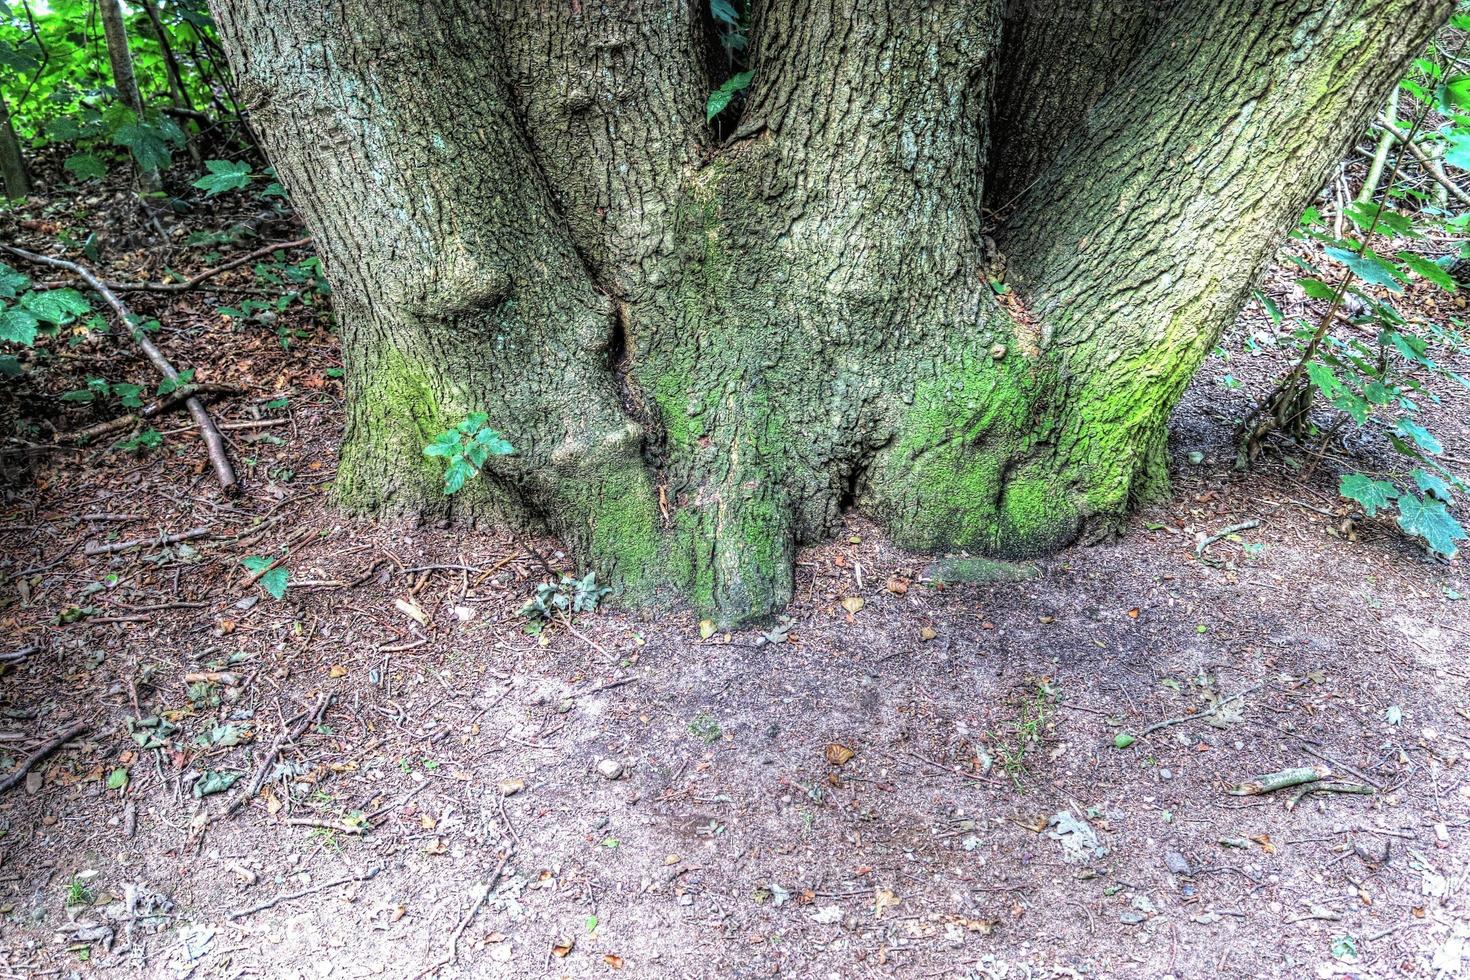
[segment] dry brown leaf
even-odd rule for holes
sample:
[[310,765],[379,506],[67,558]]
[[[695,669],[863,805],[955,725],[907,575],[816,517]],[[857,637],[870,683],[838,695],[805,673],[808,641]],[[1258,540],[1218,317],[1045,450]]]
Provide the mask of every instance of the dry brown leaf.
[[845,764],[854,757],[855,753],[852,749],[839,743],[832,742],[827,744],[824,751],[824,756],[827,762],[837,767]]

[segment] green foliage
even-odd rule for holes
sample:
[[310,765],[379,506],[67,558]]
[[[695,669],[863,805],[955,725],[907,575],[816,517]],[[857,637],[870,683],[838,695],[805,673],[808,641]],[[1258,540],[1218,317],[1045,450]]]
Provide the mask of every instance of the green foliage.
[[249,184],[251,167],[248,163],[238,161],[210,160],[206,162],[207,174],[194,182],[192,186],[205,190],[207,198],[226,191],[244,189]]
[[79,316],[92,310],[89,300],[75,289],[33,289],[30,278],[5,264],[0,262],[0,341],[27,347],[34,345],[37,336],[43,329],[52,334],[60,327],[74,322]]
[[579,579],[563,573],[558,582],[544,582],[538,585],[534,596],[520,609],[519,614],[529,619],[527,631],[536,634],[549,622],[558,617],[569,617],[577,613],[595,611],[604,597],[610,594],[612,590],[597,583],[596,572],[589,572]]
[[475,413],[452,429],[440,433],[423,451],[425,456],[445,459],[446,464],[444,494],[451,495],[459,491],[468,479],[478,474],[490,457],[511,455],[515,449],[498,431],[488,426],[488,417],[482,413]]
[[[1345,206],[1337,223],[1327,220],[1316,207],[1308,209],[1293,237],[1319,246],[1328,261],[1293,257],[1304,274],[1297,283],[1317,309],[1290,322],[1286,340],[1300,351],[1297,364],[1267,400],[1277,405],[1306,405],[1305,394],[1341,415],[1319,435],[1323,442],[1347,422],[1379,437],[1401,457],[1402,466],[1375,473],[1347,472],[1340,478],[1340,494],[1360,505],[1368,518],[1397,511],[1397,526],[1441,556],[1452,557],[1467,534],[1450,512],[1455,493],[1466,493],[1466,486],[1444,459],[1442,440],[1431,430],[1440,400],[1434,390],[1443,385],[1470,387],[1470,380],[1447,367],[1448,356],[1470,352],[1465,323],[1454,317],[1421,321],[1396,305],[1403,296],[1426,289],[1456,292],[1460,286],[1450,271],[1457,260],[1470,259],[1469,216],[1452,214],[1446,200],[1425,189],[1400,160],[1373,200]],[[1448,166],[1469,169],[1470,138],[1470,74],[1448,75],[1442,67],[1448,60],[1432,48],[1401,83],[1413,110],[1398,116],[1409,119],[1426,151],[1442,153]],[[1294,408],[1287,425],[1297,437],[1320,431],[1303,409]],[[1278,325],[1287,320],[1273,304],[1267,310]]]
[[750,84],[754,76],[754,71],[743,71],[728,79],[710,94],[707,104],[707,119],[712,120],[727,107],[736,94],[745,90]]

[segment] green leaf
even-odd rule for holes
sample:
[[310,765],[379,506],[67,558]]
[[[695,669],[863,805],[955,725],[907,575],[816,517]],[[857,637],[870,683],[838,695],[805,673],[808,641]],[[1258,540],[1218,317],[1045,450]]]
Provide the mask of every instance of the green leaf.
[[91,306],[85,297],[75,289],[67,288],[33,291],[21,297],[20,304],[39,320],[57,325],[63,325],[73,320],[82,313],[90,312]]
[[1470,109],[1470,75],[1459,74],[1447,77],[1440,90],[1441,104],[1445,106],[1460,109]]
[[1405,494],[1399,498],[1399,511],[1398,524],[1405,532],[1423,539],[1432,551],[1446,558],[1453,558],[1458,551],[1457,542],[1465,540],[1466,532],[1450,513],[1444,502]]
[[66,170],[79,180],[96,179],[104,179],[107,175],[107,168],[103,161],[96,154],[83,152],[69,155],[63,165]]
[[462,489],[469,475],[473,474],[473,469],[460,458],[456,458],[447,469],[445,476],[445,485],[443,491],[444,495],[452,495]]
[[1397,428],[1398,433],[1412,440],[1419,448],[1425,452],[1436,455],[1443,451],[1443,446],[1433,434],[1409,418],[1400,418]]
[[29,347],[34,344],[39,322],[35,315],[24,309],[17,307],[0,309],[0,341],[7,341]]
[[1374,516],[1378,510],[1386,508],[1400,494],[1393,484],[1385,481],[1375,480],[1361,474],[1346,474],[1341,478],[1340,489],[1342,496],[1355,501],[1362,506],[1367,516]]
[[243,189],[248,185],[250,177],[250,166],[247,162],[220,160],[206,161],[207,174],[193,182],[192,186],[205,190],[207,198],[226,191]]
[[0,263],[0,299],[14,299],[23,290],[29,287],[30,280],[27,276],[17,271],[4,263]]
[[739,23],[739,13],[736,7],[728,0],[711,0],[710,7],[712,16],[716,21],[732,27],[737,27]]
[[126,787],[129,781],[129,773],[126,768],[120,767],[111,771],[108,776],[106,782],[106,788],[112,790],[120,790]]
[[278,600],[284,598],[288,583],[288,571],[283,567],[277,567],[261,577],[258,582],[272,597]]
[[487,448],[490,454],[498,456],[510,455],[514,453],[514,447],[496,431],[485,427],[475,434],[475,442]]
[[1444,156],[1445,162],[1462,170],[1470,170],[1470,130],[1462,129],[1456,129],[1451,131],[1448,137],[1448,144]]
[[1361,255],[1346,249],[1333,247],[1325,250],[1326,254],[1345,265],[1356,275],[1365,282],[1381,286],[1395,293],[1402,291],[1403,285],[1393,270],[1371,251]]
[[1450,292],[1456,291],[1457,285],[1455,281],[1444,268],[1435,262],[1417,254],[1405,251],[1397,253],[1397,258],[1405,264],[1412,272]]
[[1413,472],[1413,477],[1419,490],[1424,493],[1447,503],[1451,500],[1452,490],[1449,484],[1437,475],[1422,469],[1418,469]]
[[227,790],[239,779],[242,774],[237,772],[223,772],[208,770],[193,784],[192,793],[193,797],[197,799]]
[[67,392],[61,395],[59,400],[66,402],[89,404],[95,401],[96,395],[94,391],[86,389],[81,389]]
[[1326,397],[1331,398],[1344,389],[1331,367],[1318,361],[1313,361],[1308,366],[1308,375],[1310,380]]
[[726,108],[735,95],[749,86],[754,76],[754,71],[745,71],[734,75],[711,93],[707,102],[707,121],[711,120]]

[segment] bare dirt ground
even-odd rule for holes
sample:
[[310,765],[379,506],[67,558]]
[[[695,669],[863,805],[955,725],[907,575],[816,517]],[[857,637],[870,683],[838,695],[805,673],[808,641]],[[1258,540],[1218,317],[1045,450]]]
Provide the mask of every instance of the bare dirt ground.
[[[943,977],[1457,977],[1470,965],[1469,586],[1462,561],[1436,562],[1380,519],[1345,536],[1333,457],[1233,471],[1232,421],[1282,362],[1278,354],[1210,361],[1175,420],[1175,498],[1138,515],[1121,541],[1057,554],[1022,582],[943,585],[927,558],[897,551],[857,516],[834,542],[803,552],[788,628],[702,637],[692,614],[596,613],[532,638],[516,612],[549,566],[571,570],[552,542],[446,528],[377,525],[340,516],[326,497],[342,417],[334,340],[320,329],[287,353],[269,328],[231,326],[197,293],[171,305],[164,341],[205,380],[247,385],[248,395],[215,403],[245,477],[242,497],[221,498],[181,414],[160,422],[167,441],[151,455],[37,451],[3,494],[0,778],[77,722],[87,725],[0,797],[0,973],[7,976],[306,977],[652,976]],[[1230,795],[1229,787],[1276,769],[1321,765],[1362,793]],[[241,557],[278,554],[292,541],[291,588],[279,602],[242,580]],[[1470,456],[1465,399],[1449,402],[1440,431],[1452,459]],[[1197,553],[1197,538],[1253,519],[1260,523]],[[106,418],[101,409],[73,409],[64,429]],[[159,534],[202,533],[166,546]]]

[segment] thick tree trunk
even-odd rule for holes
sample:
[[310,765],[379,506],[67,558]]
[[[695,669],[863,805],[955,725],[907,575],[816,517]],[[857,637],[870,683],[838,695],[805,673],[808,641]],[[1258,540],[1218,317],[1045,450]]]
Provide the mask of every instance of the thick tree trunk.
[[[794,547],[830,535],[844,507],[865,508],[907,546],[1027,556],[1112,528],[1133,501],[1165,488],[1164,427],[1184,384],[1238,306],[1275,242],[1453,0],[1252,4],[1230,0],[1014,7],[1006,18],[1000,0],[763,0],[752,9],[754,82],[733,137],[717,146],[702,116],[708,78],[700,4],[437,0],[423,4],[218,0],[221,31],[271,158],[315,233],[339,301],[351,404],[337,490],[347,507],[374,512],[448,509],[422,445],[472,412],[485,411],[518,449],[451,502],[457,512],[549,526],[634,600],[679,595],[731,623],[769,612],[790,597]],[[1003,225],[989,228],[983,205],[1000,209]],[[1007,274],[1014,291],[998,296],[991,282]]]
[[31,189],[29,174],[23,155],[21,146],[12,124],[9,108],[2,93],[0,93],[0,187],[7,198],[21,198],[29,194]]

